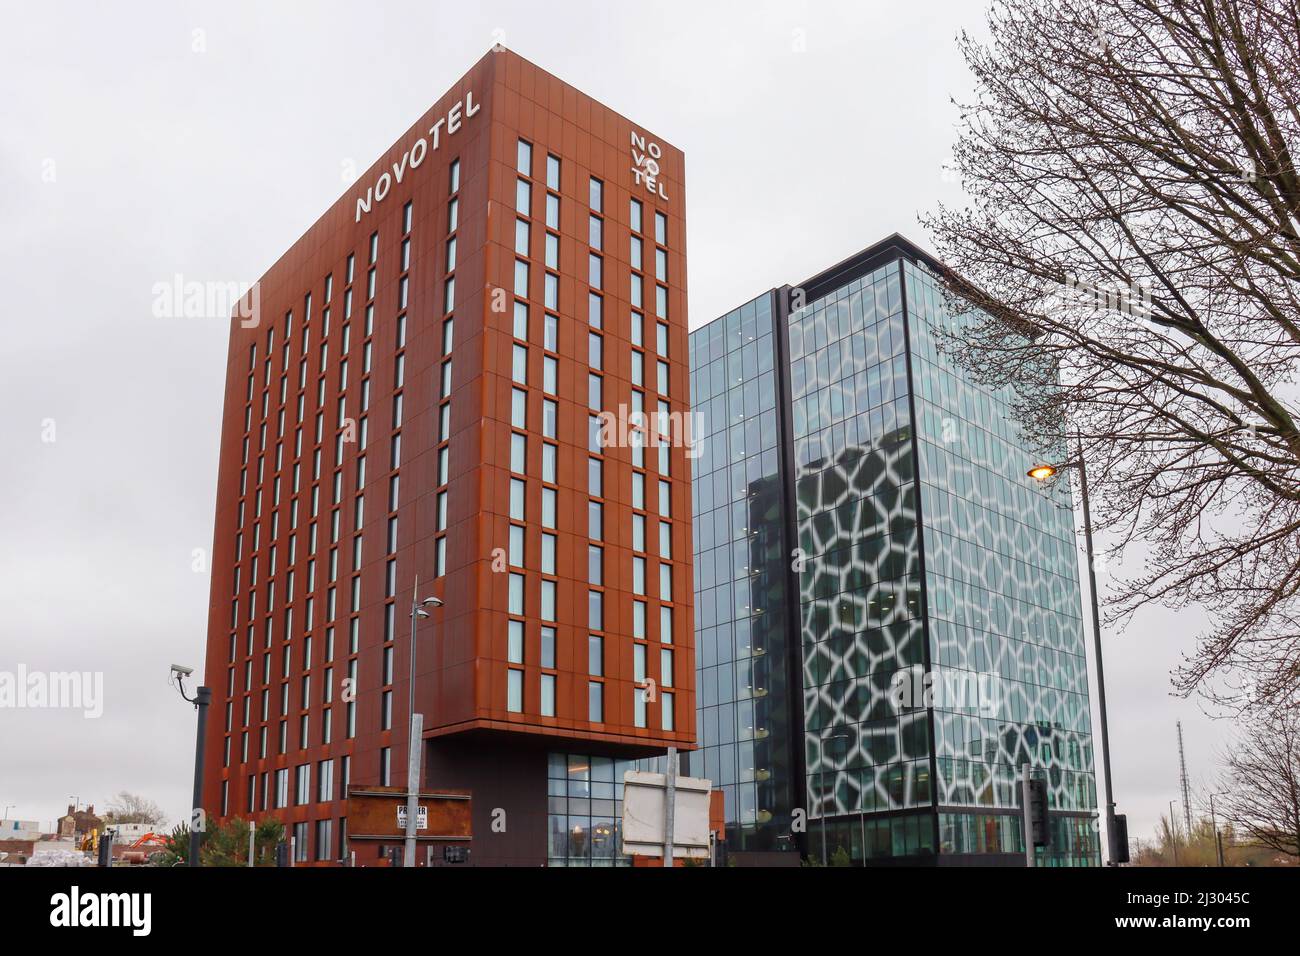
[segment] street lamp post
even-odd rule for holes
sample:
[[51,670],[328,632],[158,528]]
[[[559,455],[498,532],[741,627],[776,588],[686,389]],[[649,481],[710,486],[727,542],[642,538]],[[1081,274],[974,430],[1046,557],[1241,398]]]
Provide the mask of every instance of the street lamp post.
[[1061,469],[1074,468],[1079,472],[1087,564],[1090,588],[1090,599],[1096,666],[1098,701],[1100,717],[1101,752],[1105,786],[1106,816],[1108,851],[1108,865],[1114,865],[1117,856],[1115,842],[1116,833],[1115,810],[1112,782],[1101,633],[1089,495],[1085,461],[1081,441],[1076,433],[1077,459],[1057,466],[1042,464],[1029,469],[1028,475],[1041,482],[1051,478]]
[[199,864],[199,846],[201,827],[206,827],[206,818],[202,810],[202,793],[206,722],[212,694],[208,686],[199,686],[193,698],[186,695],[183,680],[192,673],[192,669],[173,664],[171,671],[182,698],[194,705],[198,712],[191,818],[189,822],[190,836],[188,865],[196,868]]
[[403,868],[414,867],[416,862],[418,795],[422,758],[421,748],[423,717],[415,709],[416,640],[418,619],[431,617],[425,607],[440,607],[444,603],[434,596],[419,600],[419,579],[417,574],[414,585],[411,612],[411,636],[409,662],[408,703],[409,719],[406,818]]
[[819,737],[819,748],[821,760],[819,787],[821,793],[820,822],[822,849],[822,866],[829,866],[829,861],[827,855],[826,832],[825,795],[824,785],[825,769],[825,744],[827,740],[841,739],[850,740],[850,736],[844,732]]

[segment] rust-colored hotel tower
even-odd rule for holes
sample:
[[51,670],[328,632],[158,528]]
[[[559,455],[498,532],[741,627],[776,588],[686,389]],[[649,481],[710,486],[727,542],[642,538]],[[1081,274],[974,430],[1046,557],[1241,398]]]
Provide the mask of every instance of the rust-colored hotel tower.
[[472,791],[475,864],[538,865],[570,855],[612,863],[619,853],[615,806],[626,761],[695,745],[690,461],[684,443],[654,437],[688,412],[684,154],[649,132],[507,50],[490,51],[336,201],[260,280],[247,315],[232,319],[220,455],[206,679],[213,692],[203,793],[209,820],[279,818],[293,839],[298,864],[377,859],[384,845],[348,839],[348,786],[406,784],[411,613],[415,600],[440,598],[418,621],[414,707],[424,715],[424,787]]

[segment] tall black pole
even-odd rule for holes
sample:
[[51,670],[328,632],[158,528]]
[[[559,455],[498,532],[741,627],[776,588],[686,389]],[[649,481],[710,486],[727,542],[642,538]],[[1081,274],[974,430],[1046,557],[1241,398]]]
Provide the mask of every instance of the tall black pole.
[[415,708],[415,693],[414,684],[416,672],[417,632],[418,617],[421,612],[421,602],[419,596],[419,577],[417,573],[413,587],[410,617],[411,623],[408,687],[408,718],[407,791],[406,800],[407,814],[404,835],[403,868],[416,866],[418,795],[421,755],[419,748],[422,744],[422,716],[418,720]]
[[198,713],[192,808],[190,828],[189,867],[199,866],[199,848],[200,832],[196,827],[196,811],[200,811],[202,804],[202,792],[206,721],[208,708],[211,700],[211,689],[201,685],[197,690],[195,703]]
[[1106,699],[1105,694],[1102,645],[1090,510],[1086,467],[1081,440],[1077,441],[1077,456],[1080,481],[1087,563],[1090,585],[1090,597],[1095,653],[1101,738],[1101,752],[1105,784],[1108,864],[1113,866],[1116,856],[1116,848],[1114,844],[1116,834],[1115,807],[1112,785]]
[[1210,803],[1212,823],[1215,838],[1217,863],[1219,867],[1225,866],[1221,839],[1217,823],[1217,817],[1214,802],[1215,793],[1210,792]]

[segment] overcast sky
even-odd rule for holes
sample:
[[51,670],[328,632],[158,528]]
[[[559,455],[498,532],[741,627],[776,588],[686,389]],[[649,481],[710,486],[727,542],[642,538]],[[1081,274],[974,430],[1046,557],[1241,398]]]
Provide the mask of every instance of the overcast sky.
[[[192,570],[195,549],[210,549],[228,322],[223,319],[158,319],[151,312],[154,284],[173,279],[254,282],[346,188],[345,169],[363,170],[498,40],[686,151],[690,314],[694,327],[777,284],[797,282],[896,230],[929,247],[916,217],[940,200],[961,201],[960,186],[942,174],[955,136],[951,95],[965,96],[971,80],[953,50],[959,29],[982,32],[982,2],[588,3],[142,3],[120,5],[4,2],[0,52],[6,116],[0,127],[0,272],[6,300],[0,349],[0,482],[0,670],[97,671],[105,675],[103,717],[58,710],[0,710],[0,815],[52,822],[73,798],[99,805],[124,788],[153,798],[179,821],[190,803],[195,714],[166,682],[171,662],[203,667],[208,574]],[[1193,781],[1209,780],[1230,729],[1170,694],[1168,673],[1203,622],[1185,613],[1146,615],[1123,634],[1108,632],[1106,658],[1117,800],[1134,836],[1146,837],[1179,790],[1175,721],[1182,719]]]

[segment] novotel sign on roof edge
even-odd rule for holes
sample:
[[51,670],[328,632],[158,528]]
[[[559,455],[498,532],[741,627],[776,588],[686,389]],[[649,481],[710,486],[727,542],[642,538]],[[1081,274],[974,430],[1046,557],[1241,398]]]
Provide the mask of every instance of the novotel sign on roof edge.
[[400,160],[391,164],[391,169],[382,172],[364,196],[357,196],[355,210],[355,222],[360,222],[363,213],[368,214],[374,205],[383,201],[395,183],[400,184],[408,171],[418,168],[424,162],[429,152],[439,149],[441,133],[445,125],[448,136],[453,135],[460,129],[464,121],[479,112],[481,104],[475,102],[472,91],[466,93],[463,103],[459,101],[452,106],[445,117],[440,117],[429,130],[427,136],[423,136],[404,152]]

